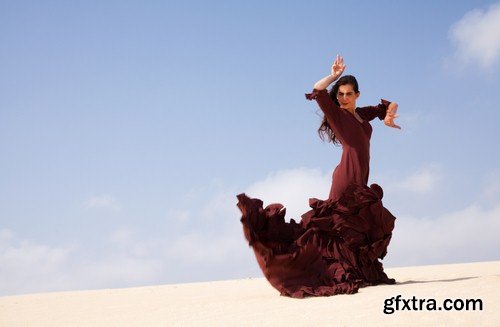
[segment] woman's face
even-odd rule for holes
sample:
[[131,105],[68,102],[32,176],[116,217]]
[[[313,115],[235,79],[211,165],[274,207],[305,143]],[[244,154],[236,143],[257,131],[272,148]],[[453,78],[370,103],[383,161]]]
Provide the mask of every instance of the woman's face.
[[355,93],[352,85],[348,84],[344,84],[346,85],[340,85],[337,94],[337,99],[339,102],[341,108],[348,109],[355,109],[356,107],[356,101],[359,96],[359,93]]

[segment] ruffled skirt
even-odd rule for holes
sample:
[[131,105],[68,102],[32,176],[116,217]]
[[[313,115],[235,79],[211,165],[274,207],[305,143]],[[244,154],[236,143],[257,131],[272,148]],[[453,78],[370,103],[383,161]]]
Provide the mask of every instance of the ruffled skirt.
[[292,219],[289,223],[285,222],[285,208],[280,204],[272,204],[264,208],[262,200],[249,198],[244,194],[238,194],[238,206],[241,211],[244,235],[253,249],[258,263],[268,281],[283,295],[298,298],[309,296],[325,296],[356,293],[360,287],[381,284],[395,284],[394,279],[390,279],[384,272],[380,261],[386,254],[394,226],[395,218],[382,204],[382,189],[376,184],[369,186],[351,184],[337,201],[327,200],[309,199],[311,210],[302,215],[302,220],[298,223]]

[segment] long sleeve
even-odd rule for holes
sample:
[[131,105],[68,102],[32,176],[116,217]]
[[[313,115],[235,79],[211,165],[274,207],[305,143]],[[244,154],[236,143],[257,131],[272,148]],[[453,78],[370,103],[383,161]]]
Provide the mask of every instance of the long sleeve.
[[381,99],[381,103],[376,106],[371,106],[361,107],[356,110],[357,113],[365,120],[371,121],[372,120],[377,117],[381,120],[385,119],[386,114],[388,107],[391,102],[388,101],[384,99]]
[[326,89],[322,90],[313,89],[313,92],[305,95],[308,100],[316,100],[319,106],[325,115],[328,122],[330,126],[336,135],[338,137],[342,138],[341,123],[340,124],[341,116],[341,109],[333,101],[328,93]]

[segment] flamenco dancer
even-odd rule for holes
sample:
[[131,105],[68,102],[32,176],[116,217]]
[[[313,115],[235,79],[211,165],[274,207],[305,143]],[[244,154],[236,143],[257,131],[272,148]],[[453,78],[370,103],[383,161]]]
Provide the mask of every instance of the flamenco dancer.
[[[283,295],[298,298],[309,296],[325,296],[356,293],[360,287],[381,284],[394,284],[395,280],[387,276],[380,261],[386,254],[394,226],[395,217],[382,205],[383,190],[379,185],[373,184],[368,187],[371,127],[370,121],[377,117],[390,127],[400,129],[394,122],[398,105],[383,99],[378,106],[356,107],[356,101],[360,95],[358,84],[354,76],[347,75],[340,78],[346,67],[342,57],[337,56],[331,68],[331,74],[318,81],[311,94],[306,94],[307,99],[316,101],[325,115],[318,131],[321,138],[342,145],[341,161],[333,172],[332,184],[328,200],[308,199],[311,210],[303,214],[300,222],[291,219],[289,223],[285,222],[285,208],[280,204],[271,204],[264,208],[262,200],[250,198],[244,194],[238,194],[238,206],[241,211],[244,235],[253,249],[258,263],[268,281]],[[331,91],[325,90],[336,81]]]

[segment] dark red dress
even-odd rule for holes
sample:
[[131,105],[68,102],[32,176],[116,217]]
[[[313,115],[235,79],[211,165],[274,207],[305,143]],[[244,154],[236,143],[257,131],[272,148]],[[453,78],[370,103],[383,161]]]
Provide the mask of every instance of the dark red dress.
[[377,106],[356,108],[356,112],[364,121],[360,122],[348,111],[340,108],[333,102],[326,90],[313,90],[312,94],[305,94],[308,99],[315,99],[325,115],[333,131],[342,144],[342,155],[340,163],[333,172],[333,181],[328,200],[308,199],[311,210],[303,214],[299,224],[292,219],[289,223],[285,222],[285,208],[280,204],[272,204],[264,208],[262,200],[249,198],[244,194],[238,194],[238,206],[241,211],[244,234],[254,251],[259,265],[268,281],[284,295],[300,298],[307,296],[326,296],[347,293],[356,293],[359,287],[381,284],[394,284],[394,280],[387,277],[379,260],[386,255],[394,226],[395,217],[382,205],[383,192],[381,187],[375,184],[368,187],[370,144],[372,128],[369,122],[376,117],[384,119],[389,102],[384,100]]

